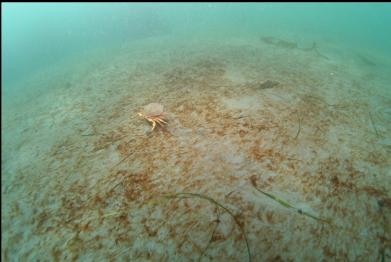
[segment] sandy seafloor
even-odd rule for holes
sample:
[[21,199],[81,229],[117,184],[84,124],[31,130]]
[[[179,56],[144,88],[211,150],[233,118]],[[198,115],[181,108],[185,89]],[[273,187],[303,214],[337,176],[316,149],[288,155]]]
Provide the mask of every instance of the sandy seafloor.
[[[308,50],[312,43],[298,43],[298,48],[277,40],[231,38],[224,41],[191,40],[179,42],[173,39],[161,37],[136,41],[112,50],[104,49],[87,53],[38,71],[15,85],[12,90],[24,90],[20,96],[2,94],[2,261],[248,261],[250,252],[251,261],[386,261],[391,259],[391,78],[387,74],[391,68],[390,57],[360,53],[330,44],[318,43],[316,49]],[[136,114],[151,101],[164,104],[169,123],[165,129],[159,128],[150,133],[151,125]],[[163,198],[164,194],[184,193],[201,194],[217,201],[219,205],[204,198]],[[290,208],[257,190],[270,194],[296,207]]]

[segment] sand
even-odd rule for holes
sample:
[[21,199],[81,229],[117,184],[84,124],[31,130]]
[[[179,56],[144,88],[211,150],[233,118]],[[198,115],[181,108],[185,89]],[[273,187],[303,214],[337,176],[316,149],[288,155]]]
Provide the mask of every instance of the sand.
[[[15,90],[25,90],[18,97],[3,93],[2,129],[2,261],[249,261],[377,261],[391,256],[391,188],[391,96],[388,84],[391,79],[385,74],[391,63],[384,58],[368,56],[326,43],[316,43],[319,53],[265,43],[260,38],[190,41],[160,37],[139,40],[112,50],[105,49],[93,51],[40,71],[19,83]],[[170,122],[165,129],[158,127],[152,132],[150,123],[139,117],[136,112],[152,101],[163,104]],[[234,216],[207,200],[195,197],[165,199],[164,195],[183,192],[200,194],[210,197],[231,211]],[[295,208],[289,208],[256,190],[251,182],[255,182],[257,188],[287,202]],[[305,216],[302,212],[311,214],[320,220]],[[250,258],[246,245],[247,238]]]

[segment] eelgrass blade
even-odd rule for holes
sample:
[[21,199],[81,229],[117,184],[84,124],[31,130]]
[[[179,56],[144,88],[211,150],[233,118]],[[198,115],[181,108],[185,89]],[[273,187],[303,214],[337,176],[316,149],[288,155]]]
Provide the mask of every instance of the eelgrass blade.
[[207,196],[200,194],[194,193],[190,193],[182,192],[184,193],[168,194],[163,196],[163,197],[168,198],[177,198],[181,199],[186,198],[192,198],[194,197],[203,199],[208,201],[221,208],[225,211],[233,218],[234,222],[238,225],[239,229],[240,229],[245,241],[248,255],[248,258],[249,262],[251,262],[251,254],[247,237],[245,233],[243,228],[233,213],[233,212],[226,207],[215,200]]
[[251,178],[251,183],[256,190],[261,193],[272,199],[280,204],[285,207],[290,209],[294,209],[298,211],[301,214],[316,220],[324,223],[331,224],[331,221],[329,220],[322,219],[313,215],[303,211],[293,206],[287,202],[271,194],[261,190],[256,187],[256,183],[254,179],[255,178]]

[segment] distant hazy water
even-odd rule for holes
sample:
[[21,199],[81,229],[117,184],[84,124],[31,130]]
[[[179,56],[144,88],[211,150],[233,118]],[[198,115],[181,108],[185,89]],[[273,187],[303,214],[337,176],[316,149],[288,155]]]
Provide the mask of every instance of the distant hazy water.
[[389,28],[391,21],[391,4],[387,3],[228,3],[194,3],[190,4],[178,3],[149,3],[145,4],[117,3],[15,3],[3,3],[2,8],[2,69],[3,83],[17,80],[42,67],[47,67],[67,57],[98,47],[114,48],[128,41],[154,36],[164,35],[192,39],[201,39],[206,36],[221,39],[225,37],[251,37],[263,35],[270,35],[295,40],[317,41],[321,46],[323,41],[330,41],[343,48],[361,49],[369,53],[376,53],[390,58],[391,52],[391,32]]

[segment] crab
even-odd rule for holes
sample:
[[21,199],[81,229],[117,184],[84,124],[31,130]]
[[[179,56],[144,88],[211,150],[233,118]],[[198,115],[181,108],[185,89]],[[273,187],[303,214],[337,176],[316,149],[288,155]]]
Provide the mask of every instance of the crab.
[[162,105],[158,103],[151,103],[145,106],[144,105],[143,111],[138,113],[139,116],[142,117],[148,121],[152,123],[152,128],[151,133],[155,128],[157,122],[160,126],[164,127],[162,126],[167,123],[164,118],[165,117],[163,108],[164,109],[163,105]]

